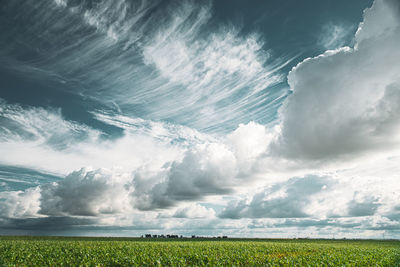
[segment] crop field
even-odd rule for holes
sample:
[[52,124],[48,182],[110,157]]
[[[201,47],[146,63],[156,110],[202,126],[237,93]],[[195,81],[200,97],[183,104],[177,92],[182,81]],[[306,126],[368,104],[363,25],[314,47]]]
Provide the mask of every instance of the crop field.
[[0,237],[0,266],[75,266],[79,265],[100,266],[235,266],[373,266],[400,266],[400,241],[346,240],[305,240],[233,239],[221,240],[199,239],[194,240],[188,239],[165,240],[155,239],[123,238],[81,238],[47,237]]

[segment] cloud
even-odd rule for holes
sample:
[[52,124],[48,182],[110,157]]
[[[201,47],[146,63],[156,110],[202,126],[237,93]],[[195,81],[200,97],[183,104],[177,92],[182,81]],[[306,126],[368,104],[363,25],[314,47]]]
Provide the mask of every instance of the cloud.
[[53,216],[55,217],[31,218],[24,218],[6,219],[1,221],[0,230],[4,233],[10,233],[10,231],[14,230],[23,231],[27,231],[28,234],[37,233],[47,234],[51,233],[55,234],[66,231],[71,230],[71,228],[78,228],[83,226],[92,225],[96,224],[98,222],[92,218],[85,218],[63,217],[59,217]]
[[[5,56],[10,63],[6,68],[26,76],[28,71],[45,80],[55,80],[61,83],[63,89],[80,94],[111,108],[117,104],[126,115],[141,117],[145,119],[170,121],[208,132],[226,132],[236,128],[238,121],[243,122],[265,120],[266,115],[276,115],[271,110],[280,105],[288,90],[265,89],[283,82],[286,76],[280,70],[293,59],[274,59],[264,44],[262,36],[254,32],[243,36],[241,29],[228,24],[215,25],[211,1],[173,1],[169,2],[153,1],[101,0],[94,5],[87,2],[48,0],[41,2],[28,2],[19,0],[8,5],[5,10],[7,32],[14,42],[4,42],[4,51],[8,51]],[[13,14],[19,14],[25,12],[18,22]],[[14,25],[31,25],[22,30]],[[52,45],[48,45],[48,40],[53,40]],[[27,59],[25,54],[30,54],[31,58]],[[48,29],[45,33],[40,29]]]
[[[146,213],[157,213],[159,209],[173,210],[163,224],[164,230],[176,223],[172,218],[181,217],[211,220],[213,211],[195,203],[199,200],[207,201],[208,196],[231,194],[240,188],[241,193],[247,187],[249,197],[229,204],[218,216],[222,218],[233,218],[237,220],[241,218],[269,218],[277,220],[281,218],[308,218],[318,220],[357,217],[387,216],[388,220],[385,225],[393,227],[395,218],[392,210],[396,203],[396,194],[386,194],[397,190],[396,178],[393,174],[399,164],[396,158],[375,160],[340,172],[336,171],[335,177],[309,175],[304,178],[294,178],[277,182],[256,179],[259,162],[265,155],[266,144],[274,137],[264,126],[254,123],[240,125],[237,130],[221,139],[204,137],[188,130],[142,120],[129,120],[125,117],[108,117],[104,118],[125,129],[127,137],[132,138],[137,134],[154,136],[158,140],[176,146],[182,145],[173,140],[180,132],[185,141],[180,149],[185,151],[162,164],[141,164],[132,172],[116,169],[112,170],[87,168],[71,173],[61,180],[51,184],[42,184],[38,187],[18,192],[6,192],[3,196],[4,207],[0,213],[5,220],[50,217],[92,218],[92,224],[100,231],[104,225],[120,225],[129,226]],[[270,183],[267,187],[254,195],[254,187],[263,183]],[[154,216],[139,220],[145,230],[146,221],[154,220]],[[194,206],[182,206],[182,202],[192,202]],[[242,222],[238,222],[235,227],[243,227]],[[129,214],[139,214],[132,218]],[[43,220],[35,220],[38,225]],[[254,178],[257,184],[251,185]],[[386,176],[378,180],[377,176]]]
[[400,222],[400,205],[395,205],[397,206],[392,207],[391,211],[390,209],[389,211],[385,216],[391,220]]
[[304,210],[311,204],[311,199],[314,195],[323,191],[333,183],[330,179],[323,177],[318,177],[308,176],[310,177],[298,178],[293,178],[283,183],[279,183],[256,194],[252,198],[249,202],[244,200],[230,203],[218,216],[222,218],[240,219],[241,218],[299,218],[312,216]]
[[254,122],[250,122],[247,124],[240,124],[236,130],[226,136],[226,143],[231,147],[234,154],[237,160],[239,175],[245,177],[257,172],[257,164],[260,158],[261,158],[267,153],[267,149],[269,144],[274,137],[274,132],[268,130],[265,126],[258,124]]
[[59,216],[73,215],[86,216],[97,216],[103,214],[129,213],[132,209],[130,203],[130,199],[129,195],[131,190],[129,186],[130,176],[125,174],[119,175],[103,169],[95,170],[82,169],[79,171],[73,172],[67,176],[61,182],[41,186],[41,203],[39,213],[46,215]]
[[[111,117],[107,120],[99,115],[98,119],[104,119],[105,123],[112,121],[123,130],[123,136],[115,139],[103,138],[104,133],[100,130],[94,129],[87,126],[64,118],[60,109],[56,109],[25,106],[10,104],[0,100],[0,119],[2,123],[0,127],[0,163],[3,165],[23,167],[41,172],[63,176],[83,166],[91,166],[95,168],[122,168],[126,171],[133,170],[145,164],[158,168],[167,162],[177,159],[183,152],[183,148],[194,142],[202,142],[202,138],[206,139],[206,135],[201,135],[197,131],[182,127],[173,127],[166,124],[137,119],[142,122],[135,128],[121,122],[122,118]],[[179,142],[187,138],[186,144]]]
[[297,65],[288,75],[288,82],[293,91],[281,109],[281,135],[275,143],[271,146],[275,152],[288,158],[319,160],[337,159],[341,157],[358,155],[367,151],[375,151],[390,149],[399,145],[399,111],[400,79],[398,75],[400,68],[400,53],[398,47],[400,40],[400,27],[399,14],[391,8],[391,1],[377,0],[369,10],[365,11],[364,20],[357,31],[355,48],[346,47],[328,51],[317,57],[307,59]]
[[[8,152],[0,157],[0,161],[6,164],[22,166],[32,166],[42,171],[30,170],[30,177],[36,173],[59,172],[68,174],[63,179],[53,182],[49,181],[42,183],[37,187],[40,192],[40,210],[35,215],[40,216],[102,216],[106,214],[125,213],[135,208],[143,210],[163,209],[178,205],[181,201],[196,201],[212,195],[223,195],[233,192],[237,186],[243,187],[243,183],[250,183],[257,171],[253,167],[258,158],[262,154],[270,136],[266,131],[265,127],[255,123],[243,124],[228,136],[223,138],[213,137],[183,126],[103,113],[95,113],[96,118],[109,124],[116,125],[124,130],[122,138],[108,140],[100,138],[102,132],[64,119],[59,110],[48,110],[41,108],[24,107],[2,103],[2,116],[8,120],[2,127],[3,137],[1,149]],[[12,180],[23,180],[26,174],[14,172]],[[70,172],[75,168],[84,164],[93,167]],[[29,122],[25,123],[26,118],[35,117],[35,123]],[[20,132],[28,132],[33,134],[19,135],[15,137]],[[68,143],[66,148],[57,142]],[[55,141],[50,144],[49,140]]]
[[0,192],[0,218],[23,218],[36,217],[38,212],[40,208],[40,198],[41,194],[40,189],[41,188],[36,187],[30,188],[24,191],[12,191]]
[[[59,229],[63,227],[105,231],[116,229],[131,231],[175,231],[243,234],[271,234],[275,230],[290,236],[299,229],[322,235],[331,235],[330,231],[357,231],[363,233],[399,228],[398,203],[399,191],[398,174],[399,158],[397,154],[400,99],[399,60],[399,22],[394,12],[399,9],[395,1],[378,0],[368,9],[356,35],[354,48],[339,48],[302,62],[289,73],[288,82],[293,91],[280,111],[280,120],[271,128],[252,122],[241,124],[233,131],[229,130],[238,123],[269,116],[271,105],[279,106],[287,91],[264,90],[267,86],[281,82],[279,71],[283,64],[272,59],[258,34],[240,35],[239,30],[225,25],[208,34],[201,29],[210,23],[210,6],[190,2],[182,4],[178,3],[156,12],[151,5],[143,1],[133,10],[129,1],[101,1],[95,6],[57,0],[50,7],[57,11],[33,16],[35,28],[49,28],[36,42],[41,43],[47,38],[69,44],[62,52],[50,47],[47,56],[38,63],[38,69],[63,73],[66,84],[77,79],[86,81],[98,89],[83,94],[115,102],[119,109],[118,114],[102,111],[90,111],[96,120],[121,128],[124,134],[118,139],[105,139],[102,132],[64,118],[61,110],[27,107],[0,102],[0,163],[22,169],[36,168],[28,173],[15,171],[15,178],[6,173],[7,178],[21,181],[31,174],[56,173],[63,177],[51,183],[41,182],[21,191],[17,187],[0,193],[0,218],[3,229]],[[360,159],[360,155],[381,150],[390,151],[390,157],[367,157]],[[353,165],[343,168],[322,166],[332,161],[345,162],[352,158]],[[55,31],[51,22],[58,18],[70,28]],[[79,36],[84,31],[79,50],[69,40],[71,36]],[[328,41],[329,46],[338,46],[342,43],[336,37]],[[24,3],[25,8],[33,6],[42,7],[41,3]],[[219,219],[209,203],[217,206]],[[179,125],[174,121],[194,127]]]
[[357,216],[371,216],[375,214],[377,210],[380,205],[377,198],[375,198],[370,196],[365,199],[358,201],[355,199],[349,202],[348,207],[348,215],[352,217]]
[[203,206],[196,204],[188,206],[177,209],[175,213],[174,212],[173,217],[178,218],[201,219],[199,218],[211,218],[215,217],[215,211],[211,208],[207,208]]
[[163,166],[159,171],[153,172],[149,172],[145,170],[139,169],[135,172],[134,185],[136,189],[133,193],[135,200],[135,206],[140,209],[145,210],[159,208],[167,208],[175,205],[180,201],[190,201],[199,200],[211,195],[221,195],[233,193],[238,186],[244,188],[251,185],[259,171],[257,164],[259,158],[264,152],[266,148],[265,144],[269,142],[272,135],[267,132],[265,127],[250,121],[247,125],[242,124],[234,131],[224,139],[220,139],[208,140],[202,143],[192,143],[184,153],[183,157]]
[[[2,148],[22,148],[18,152],[26,151],[26,144],[31,145],[30,155],[38,155],[41,163],[34,166],[48,170],[53,170],[54,166],[50,163],[57,159],[65,168],[64,161],[84,160],[93,165],[108,161],[108,166],[112,166],[113,155],[118,154],[114,160],[118,164],[129,168],[100,169],[86,168],[70,173],[60,180],[52,183],[43,183],[36,187],[40,193],[39,210],[32,216],[105,216],[109,214],[125,214],[133,209],[146,210],[163,209],[175,206],[184,201],[196,201],[212,195],[223,195],[233,192],[237,186],[243,187],[243,183],[250,183],[257,171],[252,167],[263,152],[264,145],[270,136],[266,132],[265,127],[252,122],[241,126],[226,138],[215,138],[186,127],[118,116],[110,116],[103,113],[96,116],[105,122],[124,128],[124,136],[115,140],[90,139],[76,140],[76,147],[60,148],[49,145],[46,140],[52,136],[47,133],[45,119],[41,117],[37,118],[36,131],[42,134],[37,142],[25,137],[15,142],[5,138]],[[64,120],[60,114],[43,109],[37,109],[42,113],[55,117],[61,125],[80,129],[78,124]],[[16,117],[20,118],[24,114],[33,115],[30,108],[25,109],[16,105]],[[30,165],[19,158],[15,162],[10,154],[1,161]],[[75,136],[65,132],[60,138],[67,142]],[[33,126],[20,123],[21,131],[30,130]],[[23,174],[14,173],[14,179],[22,179]],[[9,123],[2,128],[9,133]],[[41,155],[53,156],[51,161]],[[124,164],[119,159],[124,159],[128,164]],[[81,128],[90,131],[95,131],[89,128]],[[145,154],[151,155],[148,161]],[[134,160],[141,159],[140,163]],[[131,147],[136,148],[132,152]]]
[[188,147],[197,144],[201,144],[207,142],[215,142],[218,140],[214,136],[200,132],[192,128],[186,126],[164,122],[153,121],[135,117],[130,117],[119,114],[108,113],[106,112],[98,111],[93,113],[96,119],[105,123],[111,125],[124,129],[125,133],[129,133],[133,135],[151,136],[153,139],[172,144],[179,145],[183,147]]
[[298,218],[289,218],[287,219],[282,219],[279,221],[274,221],[274,222],[257,219],[252,221],[249,227],[254,229],[259,228],[273,227],[280,228],[287,228],[291,227],[302,228],[316,227],[321,228],[331,227],[346,228],[354,228],[362,226],[362,224],[360,221],[356,221],[352,219],[351,220],[347,219],[326,219],[320,220],[322,219]]
[[230,193],[235,184],[235,180],[237,173],[236,159],[233,153],[224,145],[217,143],[198,145],[186,152],[182,160],[173,162],[163,170],[157,173],[148,175],[140,172],[136,173],[134,180],[134,184],[137,189],[133,194],[135,198],[136,207],[144,210],[158,208],[164,208],[172,206],[178,201],[183,201],[198,200],[208,195],[223,194]]
[[217,216],[224,219],[261,218],[308,218],[314,220],[335,220],[339,218],[344,219],[355,220],[359,217],[379,218],[388,218],[387,224],[398,220],[397,210],[400,186],[398,182],[399,161],[397,157],[388,158],[384,157],[378,160],[376,158],[361,162],[357,165],[350,168],[319,172],[314,170],[302,177],[288,179],[284,177],[271,181],[270,179],[265,181],[266,186],[261,189],[255,190],[256,186],[243,191],[239,194],[230,196],[226,202],[222,204],[224,208]]
[[[269,52],[263,50],[263,44],[260,37],[255,34],[242,37],[239,30],[228,26],[222,28],[205,36],[203,28],[209,24],[211,10],[209,6],[184,5],[179,15],[165,28],[158,31],[154,39],[145,45],[143,49],[144,62],[150,66],[154,66],[161,76],[167,78],[169,83],[161,87],[161,90],[168,90],[166,97],[160,96],[156,109],[169,107],[164,116],[175,117],[183,124],[206,130],[219,126],[215,124],[229,124],[241,117],[247,117],[252,112],[246,107],[255,106],[262,100],[257,96],[263,89],[283,81],[283,76],[278,72],[285,63],[277,62],[270,58]],[[174,105],[166,98],[174,98]],[[193,119],[197,121],[193,125]]]
[[10,166],[0,165],[0,191],[5,191],[22,190],[42,184],[53,182],[61,179],[61,177],[41,172],[27,168]]
[[337,49],[344,46],[349,43],[350,37],[350,36],[353,32],[354,34],[355,28],[344,25],[329,23],[325,24],[322,28],[322,32],[318,42],[323,48],[328,50]]
[[101,134],[100,132],[78,123],[65,120],[62,115],[60,109],[46,109],[38,107],[26,107],[24,108],[17,104],[9,104],[0,98],[0,120],[1,124],[0,131],[0,141],[3,142],[12,140],[13,142],[24,141],[30,141],[40,145],[45,145],[57,150],[65,149],[74,145],[80,142],[90,142],[98,140]]

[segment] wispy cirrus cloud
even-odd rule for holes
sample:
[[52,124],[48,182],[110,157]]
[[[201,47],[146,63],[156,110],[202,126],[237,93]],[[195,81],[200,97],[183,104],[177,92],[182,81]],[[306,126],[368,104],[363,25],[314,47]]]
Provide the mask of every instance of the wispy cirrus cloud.
[[353,41],[352,39],[356,30],[356,28],[346,25],[335,24],[331,22],[332,23],[325,24],[322,28],[320,36],[318,42],[324,49],[328,50],[332,50],[337,49],[341,47],[350,45]]
[[[40,59],[33,64],[29,62],[15,62],[11,67],[16,71],[24,69],[28,67],[63,83],[70,91],[90,97],[108,106],[119,105],[126,115],[155,120],[166,120],[192,127],[198,130],[210,132],[224,132],[234,130],[238,121],[248,122],[252,120],[268,120],[266,115],[277,115],[270,110],[279,106],[287,92],[282,84],[285,78],[281,69],[294,59],[283,59],[273,58],[265,47],[261,36],[254,32],[242,37],[240,30],[230,25],[216,25],[212,18],[212,3],[208,1],[198,3],[193,1],[164,3],[160,1],[149,2],[145,1],[129,2],[124,0],[116,1],[103,0],[95,4],[47,0],[41,3],[31,3],[9,4],[7,8],[27,11],[29,15],[24,18],[22,25],[32,25],[11,33],[13,38],[24,44],[31,44],[30,36],[35,36],[32,47],[36,47],[36,51],[31,51],[32,57]],[[13,44],[8,49],[7,57],[19,58],[20,46]],[[35,32],[39,28],[47,28],[46,32],[39,36]],[[49,39],[58,40],[50,46],[46,44]],[[270,87],[279,84],[282,91]],[[50,7],[54,12],[43,12]],[[70,42],[75,38],[79,38],[78,42]],[[18,35],[23,31],[25,35]]]

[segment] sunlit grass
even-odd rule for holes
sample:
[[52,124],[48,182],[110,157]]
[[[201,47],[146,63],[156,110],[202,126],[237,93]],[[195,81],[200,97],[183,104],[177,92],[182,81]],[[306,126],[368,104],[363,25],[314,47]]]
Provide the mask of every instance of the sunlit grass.
[[0,266],[34,266],[63,265],[74,266],[78,265],[125,266],[182,266],[186,265],[197,266],[260,266],[270,265],[287,266],[330,266],[400,266],[400,241],[376,241],[368,240],[364,241],[346,240],[218,240],[166,240],[95,238],[61,238],[31,237],[0,237]]

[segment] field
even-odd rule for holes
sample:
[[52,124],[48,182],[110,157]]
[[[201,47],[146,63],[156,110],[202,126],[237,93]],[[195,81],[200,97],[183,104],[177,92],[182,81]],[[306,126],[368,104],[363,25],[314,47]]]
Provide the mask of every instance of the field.
[[0,266],[48,266],[61,265],[74,266],[78,265],[103,266],[183,266],[187,265],[194,266],[296,266],[386,266],[400,266],[400,241],[348,240],[292,240],[278,239],[274,240],[266,239],[228,239],[224,240],[196,239],[180,239],[172,240],[128,238],[77,238],[55,237],[0,237]]

